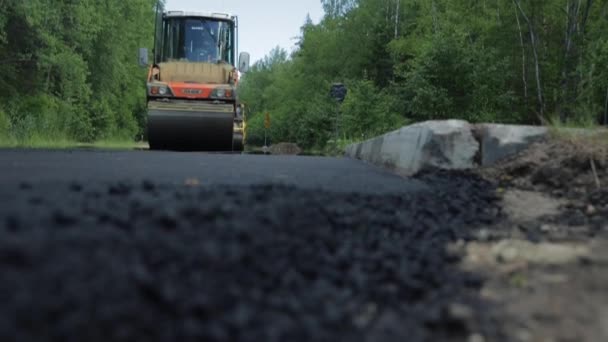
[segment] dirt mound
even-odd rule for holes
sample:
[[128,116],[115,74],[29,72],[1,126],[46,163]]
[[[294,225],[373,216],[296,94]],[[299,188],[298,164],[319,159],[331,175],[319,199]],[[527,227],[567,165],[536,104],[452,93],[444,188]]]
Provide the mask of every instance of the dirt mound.
[[497,183],[503,198],[502,210],[508,218],[498,225],[481,231],[477,240],[467,244],[466,267],[487,276],[480,293],[485,298],[490,298],[497,304],[485,312],[490,322],[500,322],[500,335],[493,336],[490,329],[482,333],[487,341],[607,341],[606,318],[608,299],[605,292],[596,289],[604,289],[608,276],[608,133],[580,136],[557,136],[536,144],[527,150],[496,165],[479,170],[483,176]]
[[[570,238],[575,231],[581,233],[580,227],[588,227],[584,235],[592,237],[605,230],[605,224],[608,220],[608,132],[603,132],[590,135],[576,135],[553,137],[545,141],[534,144],[527,150],[493,166],[479,170],[483,176],[494,181],[503,189],[516,189],[533,192],[541,192],[550,197],[560,201],[560,214],[549,220],[536,221],[534,231],[539,231],[543,224],[560,225],[568,228],[560,229],[559,233]],[[528,204],[528,211],[534,212],[545,203],[535,203]],[[545,230],[550,230],[545,226]]]
[[302,152],[302,150],[297,144],[293,143],[281,143],[270,146],[269,152],[274,155],[300,155]]
[[592,136],[551,138],[547,141],[536,143],[527,150],[496,165],[482,170],[481,173],[499,182],[503,186],[508,187],[512,186],[528,190],[547,191],[558,197],[573,197],[587,194],[602,188],[608,186],[608,132]]

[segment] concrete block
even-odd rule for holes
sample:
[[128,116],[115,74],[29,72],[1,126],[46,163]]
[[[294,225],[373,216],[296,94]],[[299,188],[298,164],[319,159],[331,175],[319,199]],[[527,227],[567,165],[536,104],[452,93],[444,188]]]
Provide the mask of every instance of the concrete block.
[[462,169],[469,169],[476,166],[475,160],[479,150],[479,144],[473,135],[472,127],[468,122],[460,120],[449,120],[445,121],[431,121],[415,124],[367,141],[349,146],[346,150],[346,155],[350,157],[360,159],[376,165],[388,168],[404,175],[412,175],[425,168]]
[[529,147],[530,145],[547,137],[549,131],[547,127],[533,126],[505,125],[494,124],[480,124],[475,127],[476,134],[481,143],[481,165],[486,166],[491,165],[502,159],[518,153]]

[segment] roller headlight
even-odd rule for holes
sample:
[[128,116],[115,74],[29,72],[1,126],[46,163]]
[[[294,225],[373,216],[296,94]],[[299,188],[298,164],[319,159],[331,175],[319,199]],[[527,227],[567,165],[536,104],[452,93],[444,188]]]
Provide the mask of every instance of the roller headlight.
[[149,91],[149,95],[154,96],[172,96],[172,93],[170,89],[167,85],[149,85],[148,87]]
[[215,88],[212,92],[211,97],[215,99],[233,99],[235,94],[234,95],[234,90],[229,88]]

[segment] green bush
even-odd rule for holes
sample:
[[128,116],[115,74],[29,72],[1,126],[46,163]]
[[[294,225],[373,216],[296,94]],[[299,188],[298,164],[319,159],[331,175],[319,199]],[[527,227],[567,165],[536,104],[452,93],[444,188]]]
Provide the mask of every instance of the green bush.
[[0,107],[0,145],[9,145],[12,140],[12,138],[10,134],[11,128],[11,124],[8,116]]
[[102,2],[89,0],[55,3],[49,9],[47,0],[10,1],[0,8],[0,61],[9,61],[0,63],[0,102],[4,108],[4,120],[10,122],[8,136],[26,146],[28,142],[61,141],[92,142],[102,139],[133,139],[141,134],[144,121],[142,116],[145,99],[145,70],[140,69],[135,58],[137,47],[151,46],[156,4],[157,0],[107,1]]
[[319,149],[323,147],[329,139],[330,139],[337,133],[336,120],[337,111],[335,105],[328,95],[320,92],[319,94],[311,98],[304,103],[300,103],[301,110],[295,111],[288,125],[292,132],[291,141],[295,141],[298,145],[304,148],[312,148]]
[[247,118],[246,139],[246,144],[254,146],[262,146],[264,143],[264,113],[258,113],[253,115],[252,115]]
[[341,108],[341,113],[338,120],[340,129],[342,130],[341,138],[361,140],[375,136],[400,127],[407,123],[403,116],[403,110],[399,110],[399,103],[396,96],[390,93],[390,89],[381,89],[377,87],[370,80],[361,80],[348,83],[349,92]]
[[18,141],[28,141],[34,137],[45,138],[49,140],[58,139],[65,139],[67,134],[66,129],[66,115],[60,115],[66,112],[60,113],[62,105],[60,101],[53,97],[45,95],[38,95],[29,97],[19,98],[13,101],[11,110],[12,132],[13,137]]

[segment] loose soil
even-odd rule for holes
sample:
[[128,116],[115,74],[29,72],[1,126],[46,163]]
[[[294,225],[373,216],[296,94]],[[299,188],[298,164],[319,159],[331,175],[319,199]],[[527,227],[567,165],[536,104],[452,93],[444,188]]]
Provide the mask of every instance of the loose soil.
[[480,174],[495,183],[503,199],[501,206],[507,218],[497,225],[477,231],[477,240],[452,246],[465,256],[462,264],[464,269],[484,275],[485,280],[480,292],[481,298],[495,304],[475,320],[479,333],[472,335],[480,341],[608,341],[608,187],[608,143],[588,137],[575,139],[553,139],[536,144],[528,150],[493,167],[481,170]]

